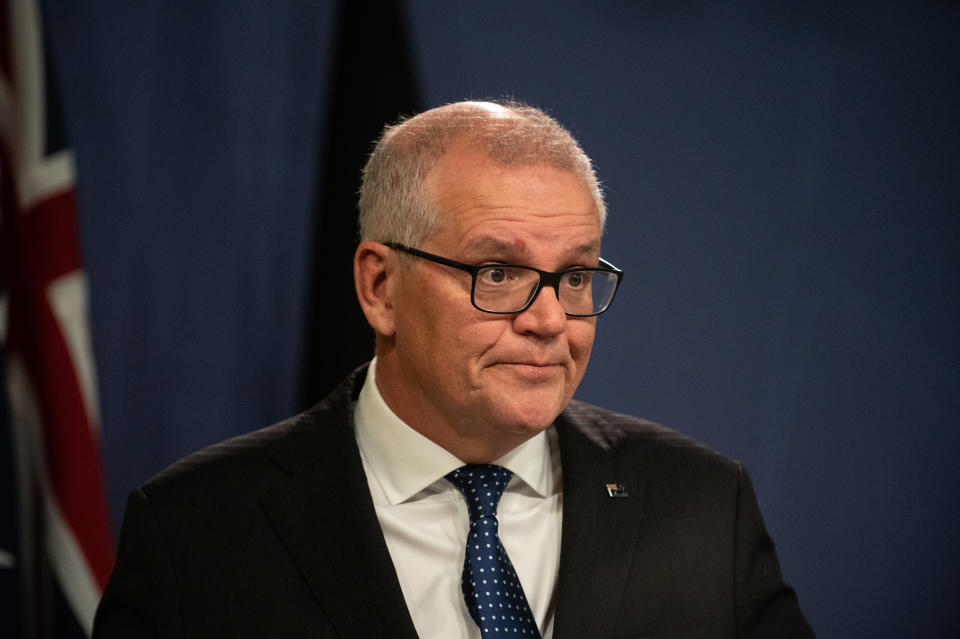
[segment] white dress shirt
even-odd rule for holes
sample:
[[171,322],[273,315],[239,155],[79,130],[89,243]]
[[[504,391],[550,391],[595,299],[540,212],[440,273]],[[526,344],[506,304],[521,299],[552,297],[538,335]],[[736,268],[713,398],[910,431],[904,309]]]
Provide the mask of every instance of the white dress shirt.
[[[443,476],[465,464],[452,454],[406,425],[387,405],[375,384],[376,359],[371,363],[354,412],[356,437],[376,512],[415,628],[422,639],[480,638],[480,630],[470,617],[460,589],[469,520],[465,499]],[[552,638],[555,586],[559,563],[562,514],[561,470],[556,434],[553,428],[537,435],[494,462],[515,473],[498,507],[499,535],[512,562],[544,639]]]

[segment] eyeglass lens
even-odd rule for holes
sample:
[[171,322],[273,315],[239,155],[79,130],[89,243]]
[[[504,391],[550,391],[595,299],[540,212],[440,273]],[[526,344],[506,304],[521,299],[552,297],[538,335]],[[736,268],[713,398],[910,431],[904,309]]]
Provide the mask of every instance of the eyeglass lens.
[[[484,310],[503,313],[516,312],[525,307],[536,293],[540,280],[540,273],[528,268],[492,265],[480,269],[477,273],[475,287],[473,293],[475,305]],[[612,299],[617,283],[617,275],[607,270],[574,270],[563,274],[558,285],[558,300],[565,313],[573,315],[592,315],[603,311]]]

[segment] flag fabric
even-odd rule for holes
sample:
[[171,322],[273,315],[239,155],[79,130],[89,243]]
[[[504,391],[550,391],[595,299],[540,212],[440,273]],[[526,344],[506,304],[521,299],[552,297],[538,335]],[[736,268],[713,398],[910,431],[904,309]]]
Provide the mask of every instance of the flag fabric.
[[[72,155],[51,132],[62,123],[51,121],[57,114],[44,65],[43,31],[38,1],[2,0],[0,22],[2,78],[0,85],[0,260],[3,286],[0,319],[18,498],[19,546],[15,554],[7,549],[6,561],[19,569],[26,635],[39,637],[55,597],[48,591],[56,586],[87,635],[92,627],[93,614],[113,565],[113,546],[101,460],[97,393],[87,311],[87,283],[81,260]],[[46,583],[46,570],[53,574],[53,584]]]

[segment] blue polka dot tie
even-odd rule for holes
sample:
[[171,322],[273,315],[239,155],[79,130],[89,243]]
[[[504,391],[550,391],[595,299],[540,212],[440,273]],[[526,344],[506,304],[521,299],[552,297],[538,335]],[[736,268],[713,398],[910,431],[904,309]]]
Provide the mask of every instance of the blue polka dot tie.
[[541,637],[518,578],[498,535],[497,507],[503,492],[513,475],[511,471],[495,465],[466,465],[445,476],[465,496],[470,518],[470,523],[462,579],[462,591],[471,616],[480,628],[483,637]]

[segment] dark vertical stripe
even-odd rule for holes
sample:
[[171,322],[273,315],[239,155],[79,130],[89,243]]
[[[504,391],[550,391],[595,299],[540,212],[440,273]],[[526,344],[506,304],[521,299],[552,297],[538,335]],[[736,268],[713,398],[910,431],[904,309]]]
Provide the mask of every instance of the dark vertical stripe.
[[43,36],[44,74],[46,119],[45,128],[45,153],[49,155],[68,148],[69,142],[66,131],[66,124],[64,120],[64,109],[61,99],[57,71],[51,43],[52,38],[47,37],[49,30],[46,24],[45,12],[41,11],[40,19]]
[[[17,564],[9,567],[0,567],[0,626],[7,637],[22,637],[22,608],[20,562],[19,523],[16,482],[12,441],[12,427],[7,399],[6,373],[2,350],[0,350],[0,550],[13,556]],[[0,290],[2,290],[2,280],[0,280]]]
[[352,259],[357,243],[357,197],[362,169],[374,140],[386,124],[419,110],[418,94],[406,22],[401,1],[342,1],[340,7],[337,50],[335,55],[327,122],[322,132],[323,173],[318,180],[310,309],[301,403],[305,407],[319,400],[349,372],[373,355],[373,334],[361,311],[353,290]]

